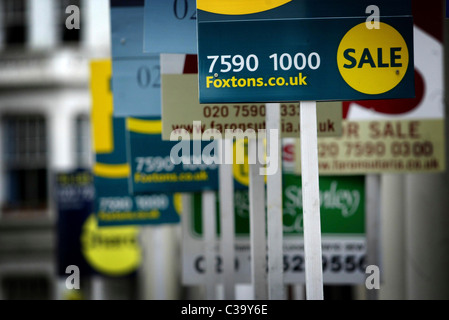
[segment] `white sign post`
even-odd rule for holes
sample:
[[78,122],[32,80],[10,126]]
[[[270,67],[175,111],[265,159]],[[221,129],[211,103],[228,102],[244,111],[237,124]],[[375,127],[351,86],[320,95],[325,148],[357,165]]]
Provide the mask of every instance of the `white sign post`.
[[266,300],[268,297],[267,290],[266,253],[267,255],[266,230],[265,201],[265,188],[264,175],[260,173],[261,164],[257,156],[257,148],[263,148],[263,143],[257,144],[262,139],[248,139],[248,155],[256,160],[256,164],[250,164],[249,188],[250,220],[250,234],[251,256],[251,267],[252,281],[254,292],[254,300]]
[[235,300],[235,281],[234,277],[235,259],[234,236],[235,232],[234,203],[234,191],[232,167],[232,157],[233,141],[229,139],[224,139],[219,142],[220,150],[220,155],[222,162],[219,167],[219,185],[220,207],[221,233],[221,250],[223,262],[223,274],[224,296],[225,300]]
[[206,266],[205,270],[206,286],[206,298],[209,300],[215,300],[216,284],[216,273],[215,266],[216,252],[215,248],[216,244],[216,197],[214,191],[204,191],[202,194],[202,211],[203,229],[205,252],[205,258]]
[[[380,235],[381,223],[380,219],[381,213],[381,181],[379,174],[368,174],[365,181],[366,187],[366,222],[367,248],[367,265],[374,265],[380,267],[381,257],[381,253],[379,244],[380,242]],[[367,296],[368,300],[378,300],[378,290],[367,290]]]
[[304,234],[305,269],[306,285],[306,298],[309,300],[323,300],[323,285],[322,262],[321,233],[319,188],[318,169],[318,152],[317,137],[316,114],[316,101],[308,101],[300,103],[301,164],[302,180],[303,214]]
[[273,174],[267,176],[267,213],[268,235],[268,275],[269,299],[274,300],[281,300],[285,299],[284,289],[283,268],[283,232],[282,189],[282,143],[280,138],[275,141],[271,141],[270,130],[277,130],[280,135],[280,103],[271,103],[267,105],[266,121],[267,133],[267,150],[272,150],[271,145],[277,143],[276,155],[270,154],[270,159],[274,159],[275,155],[278,157],[277,161],[279,165],[278,170]]

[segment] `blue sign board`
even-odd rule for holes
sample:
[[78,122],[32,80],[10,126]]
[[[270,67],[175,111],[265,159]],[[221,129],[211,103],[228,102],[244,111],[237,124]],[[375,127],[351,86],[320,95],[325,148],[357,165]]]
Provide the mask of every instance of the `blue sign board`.
[[196,17],[196,0],[145,0],[144,33],[144,51],[150,53],[179,53],[196,54],[197,50]]
[[352,100],[404,98],[414,98],[413,23],[410,0],[347,0],[343,1],[287,0],[260,1],[244,0],[237,3],[231,0],[198,0],[198,47],[199,69],[199,103],[227,103],[260,102]]
[[111,20],[112,64],[113,68],[112,87],[114,103],[114,115],[123,117],[130,116],[161,116],[160,73],[160,62],[159,55],[146,53],[143,52],[143,44],[144,34],[143,30],[144,18],[143,10],[144,6],[143,0],[139,1],[111,0]]
[[94,212],[96,213],[99,226],[148,224],[179,223],[180,219],[181,206],[176,203],[180,196],[173,194],[162,194],[158,193],[146,194],[135,196],[129,194],[129,187],[128,178],[130,171],[126,155],[126,143],[125,118],[113,118],[114,138],[114,150],[110,153],[96,154],[96,163],[94,167],[94,182],[96,194],[94,205]]
[[[163,141],[161,136],[162,124],[160,118],[127,118],[128,157],[131,170],[130,178],[131,193],[136,194],[152,192],[196,192],[206,190],[218,190],[218,163],[205,164],[204,160],[205,156],[213,162],[216,155],[216,142],[206,141]],[[205,147],[209,144],[211,152],[205,152]],[[179,150],[173,154],[178,160],[171,157],[173,150]]]
[[82,253],[80,240],[82,227],[86,219],[90,216],[93,211],[94,191],[92,172],[85,170],[73,170],[75,171],[61,172],[57,173],[55,177],[55,185],[56,205],[58,214],[57,223],[57,271],[59,276],[67,276],[66,272],[66,268],[71,265],[76,265],[80,270],[80,275],[85,276],[95,274],[94,270],[90,266],[85,259]]

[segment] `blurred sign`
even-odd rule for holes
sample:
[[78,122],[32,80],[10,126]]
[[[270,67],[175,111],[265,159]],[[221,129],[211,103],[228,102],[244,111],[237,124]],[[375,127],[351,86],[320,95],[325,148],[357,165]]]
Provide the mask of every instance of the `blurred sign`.
[[[320,177],[320,193],[322,224],[322,245],[324,282],[330,284],[348,284],[365,283],[365,264],[366,246],[364,205],[365,207],[364,177],[359,176],[351,177]],[[302,213],[302,197],[300,176],[283,173],[283,201],[284,245],[283,250],[284,282],[289,284],[296,283],[304,283],[304,253]],[[201,213],[201,194],[195,194],[193,204],[193,215],[183,218],[183,283],[187,285],[202,284],[205,280],[203,276],[205,268],[204,248]],[[249,210],[249,199],[247,191],[236,190],[234,198],[235,204],[235,222],[236,282],[247,283],[251,281],[250,272]],[[216,271],[220,277],[222,271],[222,256],[217,252]],[[219,215],[219,206],[217,202],[217,211]],[[221,227],[218,225],[218,234]]]
[[90,68],[91,72],[90,82],[92,102],[91,116],[93,135],[93,145],[95,152],[107,153],[112,152],[113,148],[112,131],[112,121],[104,121],[113,117],[113,99],[111,89],[112,69],[111,60],[97,60],[91,62]]
[[81,237],[82,251],[85,258],[95,270],[103,274],[111,276],[121,276],[129,274],[135,271],[141,263],[141,249],[138,242],[138,228],[131,226],[108,227],[100,228],[98,226],[96,216],[92,213],[83,225]]
[[114,149],[112,153],[97,153],[94,168],[94,181],[96,193],[94,209],[100,226],[113,225],[151,224],[178,223],[180,220],[180,204],[176,205],[175,203],[180,201],[180,196],[175,194],[168,194],[158,193],[144,194],[137,196],[130,195],[129,190],[129,177],[131,172],[131,168],[127,162],[126,147],[126,137],[125,118],[113,118],[114,138]]
[[[227,105],[207,104],[199,104],[198,88],[197,59],[195,55],[186,55],[164,54],[161,57],[162,79],[162,109],[163,121],[162,136],[163,140],[169,140],[172,132],[178,132],[182,129],[187,130],[193,138],[193,132],[199,132],[203,133],[207,130],[211,129],[224,135],[226,129],[240,129],[244,131],[248,129],[258,130],[266,129],[265,120],[266,108],[264,104],[243,104]],[[318,104],[317,113],[318,136],[341,136],[342,106],[341,102],[326,102]],[[295,103],[281,104],[281,128],[283,137],[298,137],[300,132],[299,123],[299,105]],[[193,121],[200,121],[200,125],[194,125]]]
[[57,223],[57,264],[58,276],[67,277],[66,268],[70,265],[76,265],[80,270],[80,276],[92,275],[94,272],[83,256],[81,250],[80,238],[82,225],[87,218],[93,211],[94,190],[92,172],[84,170],[77,170],[73,171],[56,173],[55,180],[56,205],[58,214]]
[[[431,5],[420,1],[413,1],[413,14],[415,21],[414,29],[415,75],[415,97],[408,99],[396,99],[343,102],[343,116],[347,119],[343,123],[343,136],[339,138],[318,138],[319,170],[321,175],[378,173],[389,172],[405,173],[412,172],[440,172],[445,170],[445,143],[443,67],[443,18],[441,14],[443,9],[441,1],[435,2]],[[297,172],[300,172],[300,157],[298,153]],[[296,148],[300,152],[299,144]]]
[[144,23],[144,51],[150,53],[197,53],[196,21],[196,0],[145,0]]
[[[444,121],[432,120],[422,121],[416,120],[388,121],[374,120],[372,121],[344,121],[343,126],[344,134],[342,138],[324,138],[318,140],[319,169],[320,175],[377,173],[386,172],[404,173],[409,172],[439,172],[445,169]],[[297,173],[301,172],[299,153],[296,163]],[[299,142],[294,150],[300,151]]]
[[114,116],[161,116],[160,85],[160,70],[159,55],[143,53],[143,41],[144,35],[143,31],[144,15],[143,8],[144,4],[143,0],[111,0],[111,4],[112,62],[113,69],[112,88],[114,99]]
[[57,231],[58,245],[58,276],[67,277],[66,268],[72,264],[79,268],[81,277],[97,274],[112,276],[123,276],[128,275],[135,271],[141,262],[141,254],[137,239],[138,229],[134,227],[114,227],[98,228],[96,218],[93,211],[94,190],[92,172],[84,170],[75,170],[70,172],[58,173],[56,177],[56,190],[58,214],[58,227]]
[[[410,0],[376,0],[347,0],[343,1],[325,0],[289,0],[267,1],[197,0],[198,14],[199,96],[200,103],[273,102],[315,100],[351,100],[409,98],[414,97],[413,46],[413,25]],[[379,27],[373,27],[370,22],[373,15],[380,19]],[[374,6],[378,10],[373,14],[368,10]]]
[[112,100],[107,86],[110,73],[110,61],[96,61],[91,64],[92,80],[91,78],[92,110],[93,144],[96,158],[94,168],[94,180],[96,193],[94,211],[97,215],[99,226],[115,225],[178,223],[181,210],[180,195],[150,194],[135,196],[129,195],[129,177],[131,170],[127,160],[126,133],[125,118],[113,118],[111,113],[112,107]]
[[129,177],[131,193],[136,194],[152,192],[196,192],[206,190],[218,190],[218,143],[211,141],[162,141],[161,136],[162,124],[160,118],[128,118],[126,123],[127,139],[129,154],[128,162],[132,171]]

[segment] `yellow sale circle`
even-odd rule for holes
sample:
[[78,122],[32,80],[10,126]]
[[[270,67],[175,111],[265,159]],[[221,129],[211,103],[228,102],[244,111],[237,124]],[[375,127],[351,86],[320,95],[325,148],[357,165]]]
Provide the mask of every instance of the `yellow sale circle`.
[[369,29],[365,22],[357,25],[348,31],[340,43],[337,54],[337,62],[340,73],[346,83],[357,91],[367,94],[373,95],[388,92],[397,86],[403,78],[407,70],[409,62],[409,52],[405,41],[400,33],[393,27],[385,23],[380,22],[378,29]]
[[93,213],[84,223],[81,236],[82,252],[86,260],[92,268],[101,273],[112,276],[120,276],[128,274],[136,270],[141,261],[141,250],[138,241],[138,228],[129,226],[98,227],[97,220]]

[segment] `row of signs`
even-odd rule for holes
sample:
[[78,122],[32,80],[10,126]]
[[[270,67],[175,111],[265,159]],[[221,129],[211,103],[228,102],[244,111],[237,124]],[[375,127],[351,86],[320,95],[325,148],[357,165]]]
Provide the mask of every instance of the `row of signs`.
[[[112,93],[107,84],[111,76],[111,61],[98,61],[92,63],[92,83],[93,105],[92,114],[96,161],[93,172],[93,178],[96,194],[92,207],[101,230],[107,230],[110,226],[173,223],[179,222],[181,211],[184,215],[182,221],[189,224],[183,231],[183,284],[201,284],[204,280],[204,244],[202,240],[201,201],[201,190],[218,190],[218,165],[207,166],[203,163],[196,165],[173,164],[170,158],[171,151],[178,141],[162,141],[163,122],[157,117],[117,117],[113,115],[115,106],[111,106]],[[321,178],[323,207],[327,228],[323,228],[323,236],[326,241],[324,254],[329,263],[324,267],[327,283],[358,283],[364,281],[364,267],[366,251],[364,221],[364,180],[362,176]],[[287,283],[304,283],[304,252],[302,240],[302,230],[301,183],[300,176],[294,174],[294,139],[284,145],[284,214],[285,248],[284,266]],[[235,206],[237,263],[237,282],[248,282],[250,273],[248,178],[248,164],[246,160],[246,164],[234,165]],[[182,208],[180,194],[175,192],[193,192],[193,208]],[[200,143],[200,158],[208,141],[189,141],[189,146],[194,150],[194,143]],[[251,107],[241,106],[241,114],[255,112]],[[221,274],[220,256],[217,252],[217,273]],[[297,105],[285,111],[288,120],[288,112],[297,112]],[[178,96],[176,88],[183,86],[175,86],[170,96]],[[258,104],[256,113],[263,109]],[[185,65],[188,59],[182,55]],[[192,152],[192,158],[199,156]],[[259,115],[259,122],[264,118]],[[172,74],[178,76],[189,74]],[[332,111],[338,108],[328,108]]]
[[[92,118],[94,138],[95,162],[91,178],[96,196],[86,191],[87,200],[64,203],[64,198],[59,199],[61,216],[67,217],[72,205],[83,212],[83,230],[94,235],[82,236],[84,248],[101,248],[100,230],[129,225],[180,223],[180,213],[184,213],[183,277],[186,284],[203,283],[204,265],[201,218],[201,191],[218,189],[218,165],[204,162],[218,156],[217,141],[169,141],[172,136],[200,139],[206,131],[224,135],[226,129],[254,130],[265,129],[266,102],[281,102],[281,138],[299,138],[299,108],[297,100],[333,100],[319,103],[317,117],[321,212],[322,216],[324,280],[329,283],[355,283],[364,281],[365,246],[363,177],[358,174],[388,172],[437,172],[445,169],[442,91],[442,41],[412,23],[410,1],[311,1],[283,0],[266,2],[252,1],[211,0],[129,1],[111,0],[112,61],[92,62]],[[285,282],[292,283],[303,282],[302,206],[299,155],[299,147],[289,140],[283,148],[284,262]],[[234,164],[236,239],[236,269],[239,282],[249,282],[248,190],[248,164]],[[83,189],[77,187],[78,179],[67,174],[61,178],[68,185],[59,185],[62,194]],[[180,192],[194,193],[193,208],[182,208]],[[99,272],[115,274],[104,269],[83,249],[84,255]],[[135,237],[129,236],[128,246],[134,249],[133,267],[138,259]],[[188,158],[191,164],[175,163],[173,156]],[[221,271],[221,258],[217,251],[217,273]],[[379,20],[379,29],[367,22]]]
[[[321,177],[319,182],[320,186],[320,202],[324,282],[329,283],[363,283],[365,279],[366,257],[365,216],[365,193],[363,176],[351,176],[349,177]],[[284,282],[290,284],[304,283],[304,251],[302,213],[302,196],[300,176],[286,172],[283,176],[283,270]],[[182,277],[183,283],[189,285],[205,283],[205,265],[203,233],[203,227],[201,217],[201,194],[195,194],[193,204],[193,210],[186,211],[187,215],[183,217],[183,245],[182,249],[183,269]],[[236,235],[235,240],[235,278],[237,283],[247,283],[251,282],[249,226],[249,198],[247,190],[237,190],[234,195]],[[217,249],[215,266],[219,281],[222,281],[222,257]],[[219,221],[219,206],[217,202],[217,221]],[[217,239],[220,234],[220,226],[217,225]],[[218,242],[216,248],[220,248]]]
[[[97,204],[95,193],[105,187],[93,180],[98,178],[89,171],[78,170],[71,172],[59,173],[56,178],[58,217],[58,273],[64,276],[67,265],[78,265],[83,276],[97,274],[116,276],[133,275],[141,261],[141,250],[138,238],[138,229],[133,226],[115,226],[99,227],[98,211],[94,208]],[[364,176],[353,176],[351,177],[320,177],[320,191],[322,222],[323,251],[325,283],[362,283],[365,278],[366,241],[364,208],[365,204]],[[304,254],[302,212],[301,176],[286,172],[283,176],[284,279],[286,283],[304,283]],[[205,266],[201,199],[202,193],[193,193],[192,208],[184,210],[182,258],[183,262],[183,283],[187,285],[204,283]],[[236,224],[236,282],[250,282],[249,204],[248,190],[236,190],[234,195],[235,203],[234,211]],[[216,271],[220,279],[222,270],[222,258],[217,250]],[[164,202],[157,194],[146,194],[149,200]],[[219,221],[219,203],[217,202],[217,221]],[[121,204],[110,202],[109,206]],[[110,213],[118,214],[119,209]],[[220,234],[219,224],[216,233]],[[289,144],[284,149],[289,150]]]
[[[266,101],[281,101],[281,137],[299,137],[299,100],[339,100],[332,102],[319,102],[317,120],[319,143],[320,173],[325,175],[394,172],[439,172],[445,170],[443,119],[442,42],[427,25],[435,25],[433,18],[419,19],[413,24],[411,0],[346,1],[337,3],[330,1],[318,4],[314,1],[271,1],[269,5],[251,1],[244,2],[177,0],[166,1],[148,0],[144,1],[111,1],[111,8],[114,103],[114,115],[132,117],[162,117],[162,140],[169,140],[172,133],[187,131],[193,138],[193,133],[209,130],[224,135],[226,129],[255,130],[265,129]],[[135,88],[114,83],[124,74],[116,70],[121,64],[130,77],[122,80]],[[426,15],[422,7],[413,14]],[[133,107],[145,105],[140,111],[134,112]],[[152,59],[155,65],[144,65]]]

